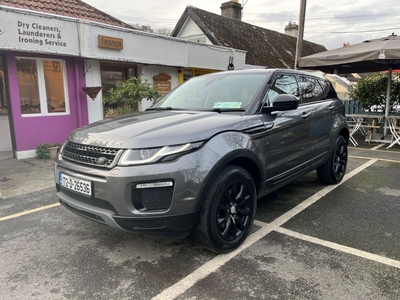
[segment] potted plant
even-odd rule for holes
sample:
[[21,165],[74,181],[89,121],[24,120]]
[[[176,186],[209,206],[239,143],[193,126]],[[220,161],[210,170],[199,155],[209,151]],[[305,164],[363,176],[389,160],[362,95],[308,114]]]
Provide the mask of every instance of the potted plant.
[[59,143],[53,143],[49,145],[49,152],[50,158],[54,159],[56,156],[56,155],[60,149],[61,148],[61,144]]
[[57,153],[60,149],[61,145],[60,143],[50,143],[52,144],[46,143],[41,143],[43,144],[39,144],[36,148],[36,152],[37,158],[42,159],[44,159],[55,158],[55,157]]

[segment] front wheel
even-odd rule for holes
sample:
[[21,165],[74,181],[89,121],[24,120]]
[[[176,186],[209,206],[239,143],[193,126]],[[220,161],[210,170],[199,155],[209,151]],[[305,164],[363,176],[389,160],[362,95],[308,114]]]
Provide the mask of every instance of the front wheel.
[[203,202],[203,206],[200,212],[198,223],[194,232],[197,242],[206,248],[217,253],[224,253],[232,251],[242,244],[249,232],[253,223],[255,215],[257,198],[254,182],[250,174],[243,168],[236,166],[227,166],[214,178]]
[[347,165],[348,155],[347,143],[344,137],[340,135],[336,139],[333,150],[327,162],[323,165],[317,169],[317,175],[320,180],[324,183],[331,184],[336,184],[340,182],[344,177]]

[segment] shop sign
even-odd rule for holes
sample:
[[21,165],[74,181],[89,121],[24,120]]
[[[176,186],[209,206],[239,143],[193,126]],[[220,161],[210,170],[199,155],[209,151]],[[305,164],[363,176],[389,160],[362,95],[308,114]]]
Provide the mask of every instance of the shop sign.
[[112,37],[100,35],[98,35],[98,47],[102,48],[106,48],[118,50],[122,50],[123,48],[123,39],[119,38]]
[[77,42],[78,35],[76,22],[69,21],[49,16],[40,17],[33,14],[24,14],[12,11],[0,10],[1,29],[0,30],[0,48],[17,50],[58,53],[70,54],[74,55],[79,54],[79,46]]
[[167,93],[171,91],[171,84],[170,79],[171,81],[171,76],[167,74],[163,73],[156,75],[153,77],[153,81],[157,91],[163,96],[167,94]]

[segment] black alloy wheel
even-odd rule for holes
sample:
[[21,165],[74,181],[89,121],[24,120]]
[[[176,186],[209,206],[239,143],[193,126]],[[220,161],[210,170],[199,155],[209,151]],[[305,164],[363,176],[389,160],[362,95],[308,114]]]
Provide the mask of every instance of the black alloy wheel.
[[229,252],[237,248],[246,238],[253,224],[256,208],[257,195],[253,179],[249,173],[243,168],[236,166],[227,166],[213,179],[210,187],[207,192],[203,202],[203,207],[200,213],[199,220],[194,232],[197,240],[203,246],[208,249],[217,253],[224,253]]
[[347,150],[347,146],[346,144],[341,142],[337,147],[335,150],[334,161],[334,166],[333,166],[336,179],[343,178],[344,175],[346,170],[347,164],[347,155],[348,157]]
[[240,236],[246,229],[249,225],[251,217],[251,214],[254,208],[251,202],[252,192],[250,187],[244,182],[236,181],[229,185],[219,200],[216,219],[218,231],[222,238],[227,241],[232,241],[240,237]]
[[320,180],[324,183],[331,184],[335,184],[340,182],[343,178],[345,174],[347,166],[348,157],[348,153],[347,142],[343,136],[339,135],[336,140],[332,151],[331,156],[326,163],[317,169],[317,174]]

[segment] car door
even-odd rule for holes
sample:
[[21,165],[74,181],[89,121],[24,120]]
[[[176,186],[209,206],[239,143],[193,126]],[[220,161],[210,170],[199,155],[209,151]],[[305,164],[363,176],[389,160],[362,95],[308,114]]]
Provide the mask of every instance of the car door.
[[318,163],[324,156],[330,147],[329,133],[331,132],[333,124],[333,112],[335,103],[335,99],[326,99],[326,87],[323,87],[319,78],[313,76],[299,75],[298,79],[300,90],[300,106],[305,108],[309,113],[310,115],[307,120],[310,127],[310,133],[308,137],[308,143],[312,150],[311,155],[311,163]]
[[[275,186],[287,179],[309,169],[309,163],[310,157],[309,153],[310,149],[306,142],[310,130],[307,120],[308,112],[306,107],[299,107],[298,109],[274,112],[270,114],[262,114],[261,118],[263,119],[267,126],[273,122],[273,127],[269,131],[269,135],[265,137],[265,147],[267,154],[266,168],[267,172],[266,176],[269,185]],[[276,97],[281,94],[290,94],[299,97],[299,90],[295,75],[291,74],[277,74],[269,88],[265,101],[271,106]]]

